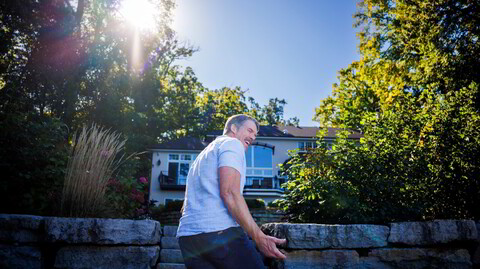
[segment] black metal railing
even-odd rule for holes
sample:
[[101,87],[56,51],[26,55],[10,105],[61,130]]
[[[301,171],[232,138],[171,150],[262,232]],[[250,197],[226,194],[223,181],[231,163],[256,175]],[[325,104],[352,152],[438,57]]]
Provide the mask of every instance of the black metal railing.
[[168,174],[163,174],[165,173],[161,172],[158,178],[161,190],[185,190],[186,186],[185,184],[179,184],[177,178],[169,176]]

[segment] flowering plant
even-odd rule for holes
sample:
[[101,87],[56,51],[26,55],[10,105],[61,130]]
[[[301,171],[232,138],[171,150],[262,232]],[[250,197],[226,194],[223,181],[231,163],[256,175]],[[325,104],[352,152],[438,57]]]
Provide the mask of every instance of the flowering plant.
[[109,204],[109,208],[108,213],[109,217],[118,218],[143,218],[146,216],[148,207],[148,198],[149,182],[146,177],[141,177],[137,179],[130,177],[117,177],[109,180],[107,187],[107,197]]

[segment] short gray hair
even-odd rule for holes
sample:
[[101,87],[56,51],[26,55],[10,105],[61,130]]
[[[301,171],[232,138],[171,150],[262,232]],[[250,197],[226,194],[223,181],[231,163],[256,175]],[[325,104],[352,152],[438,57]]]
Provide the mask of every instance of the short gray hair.
[[223,134],[224,135],[232,131],[231,129],[232,125],[234,125],[238,128],[239,128],[248,120],[250,120],[254,122],[256,126],[257,130],[258,133],[260,126],[257,120],[252,117],[248,115],[242,114],[238,114],[233,116],[232,116],[226,121],[224,129]]

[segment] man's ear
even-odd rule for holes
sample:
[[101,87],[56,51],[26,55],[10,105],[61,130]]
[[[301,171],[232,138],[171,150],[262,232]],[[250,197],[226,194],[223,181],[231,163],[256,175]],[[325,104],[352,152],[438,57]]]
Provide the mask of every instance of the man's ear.
[[237,134],[236,133],[238,130],[236,125],[234,124],[232,124],[231,127],[231,131],[233,134]]

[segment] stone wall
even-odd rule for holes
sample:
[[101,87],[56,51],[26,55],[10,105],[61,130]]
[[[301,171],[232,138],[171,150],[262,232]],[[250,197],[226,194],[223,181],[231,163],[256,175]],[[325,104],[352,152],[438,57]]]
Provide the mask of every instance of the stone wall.
[[72,218],[46,217],[23,215],[0,215],[0,268],[27,268],[31,269],[52,268],[156,268],[160,253],[161,231],[160,222],[149,220],[136,220],[114,219]]
[[162,212],[159,216],[158,220],[164,225],[177,226],[179,225],[179,220],[181,216],[181,214],[182,213],[174,211],[176,212]]
[[250,211],[255,222],[260,226],[267,223],[281,222],[284,221],[285,215],[284,211],[276,209],[252,209]]
[[288,259],[284,261],[271,261],[270,268],[353,268],[357,269],[376,268],[480,268],[479,232],[480,224],[467,220],[436,220],[427,222],[412,222],[392,223],[388,225],[332,225],[272,223],[263,225],[262,230],[268,234],[281,238],[287,238],[287,245],[283,247]]
[[[288,258],[281,262],[266,259],[267,268],[389,268],[480,268],[480,255],[479,240],[480,222],[464,220],[436,220],[428,222],[415,222],[393,223],[386,225],[335,225],[270,223],[263,225],[262,229],[268,234],[281,238],[287,238],[287,245],[282,248]],[[184,269],[183,261],[176,237],[176,226],[161,227],[159,222],[150,220],[92,219],[45,217],[21,215],[0,215],[0,268],[129,268]]]
[[[281,222],[285,216],[285,214],[282,210],[274,209],[252,209],[250,211],[256,223],[260,226],[266,223]],[[181,216],[181,212],[162,212],[159,217],[159,221],[164,225],[168,225],[177,226],[179,225],[179,220]]]

